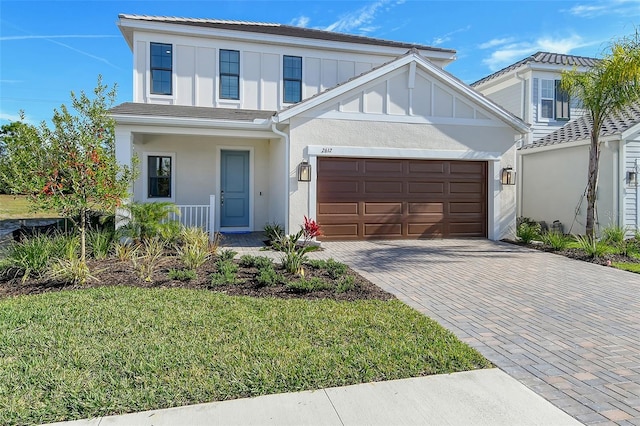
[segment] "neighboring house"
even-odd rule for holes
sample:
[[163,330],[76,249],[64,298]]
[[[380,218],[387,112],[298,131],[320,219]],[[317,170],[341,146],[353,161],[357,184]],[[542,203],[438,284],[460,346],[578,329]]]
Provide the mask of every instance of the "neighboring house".
[[[522,187],[519,193],[519,215],[550,223],[558,219],[564,226],[564,231],[582,235],[585,231],[587,201],[586,194],[591,123],[588,115],[567,124],[562,128],[531,144],[523,147],[517,152]],[[600,137],[601,151],[597,192],[596,219],[600,229],[609,225],[619,226],[634,230],[640,226],[640,197],[638,193],[638,173],[640,169],[640,103],[627,108],[624,114],[609,117],[605,122]]]
[[544,52],[538,52],[470,85],[475,89],[531,125],[532,132],[525,144],[530,143],[564,126],[568,121],[583,116],[583,110],[579,108],[578,104],[559,88],[559,83],[562,71],[575,69],[579,71],[585,71],[596,63],[597,59],[593,58]]
[[516,143],[525,139],[530,129],[519,119],[441,69],[456,56],[453,50],[274,24],[128,15],[120,15],[118,25],[133,53],[133,102],[116,106],[110,111],[116,122],[116,156],[121,163],[129,164],[134,154],[141,158],[141,175],[133,186],[135,201],[171,201],[181,206],[183,222],[200,224],[219,231],[259,231],[268,222],[282,223],[288,233],[298,230],[305,215],[318,220],[327,239],[450,237],[486,237],[497,240],[515,229],[515,186],[500,184],[501,171],[516,164]]

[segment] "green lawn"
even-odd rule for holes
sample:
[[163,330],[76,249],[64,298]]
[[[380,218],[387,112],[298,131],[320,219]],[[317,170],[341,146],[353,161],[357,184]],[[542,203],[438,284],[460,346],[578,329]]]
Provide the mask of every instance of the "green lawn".
[[44,218],[54,218],[59,216],[55,212],[41,211],[34,212],[30,203],[25,196],[17,196],[2,194],[0,194],[0,220],[13,219]]
[[252,396],[490,367],[489,362],[436,323],[396,300],[348,302],[265,299],[228,296],[214,292],[178,289],[147,289],[120,287],[106,287],[79,291],[68,291],[0,300],[0,424],[23,424],[59,421]]

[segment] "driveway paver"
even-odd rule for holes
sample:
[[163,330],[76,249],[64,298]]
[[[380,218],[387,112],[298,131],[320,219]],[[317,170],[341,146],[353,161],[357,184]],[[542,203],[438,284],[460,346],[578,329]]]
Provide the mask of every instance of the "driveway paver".
[[617,270],[503,243],[473,239],[463,240],[377,241],[355,242],[323,242],[325,250],[313,255],[334,258],[348,264],[368,279],[452,331],[461,339],[477,349],[497,366],[560,408],[585,424],[640,424],[640,275]]

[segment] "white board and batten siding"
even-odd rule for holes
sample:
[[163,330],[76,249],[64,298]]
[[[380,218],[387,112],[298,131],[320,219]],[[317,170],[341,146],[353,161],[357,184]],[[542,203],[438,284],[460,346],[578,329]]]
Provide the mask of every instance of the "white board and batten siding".
[[[307,98],[346,81],[395,58],[387,55],[361,54],[318,49],[244,42],[226,42],[222,40],[137,32],[135,36],[134,51],[134,102],[263,110],[280,110],[290,105],[283,102],[283,55],[301,56],[303,63],[302,96]],[[169,95],[150,94],[150,42],[173,44],[173,93]],[[219,99],[218,57],[220,49],[238,50],[240,54],[240,100]]]

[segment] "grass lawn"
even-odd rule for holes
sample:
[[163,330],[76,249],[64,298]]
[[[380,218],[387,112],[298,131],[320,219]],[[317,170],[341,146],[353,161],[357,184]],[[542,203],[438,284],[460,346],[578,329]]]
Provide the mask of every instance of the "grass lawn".
[[123,287],[104,287],[77,291],[65,291],[0,299],[0,424],[26,424],[67,420],[252,396],[490,367],[489,362],[436,323],[396,300],[346,302],[237,297],[207,291],[180,289],[146,289]]
[[32,209],[32,205],[25,196],[19,196],[0,194],[0,220],[13,219],[44,218],[54,218],[59,216],[55,212],[43,211],[34,212]]

